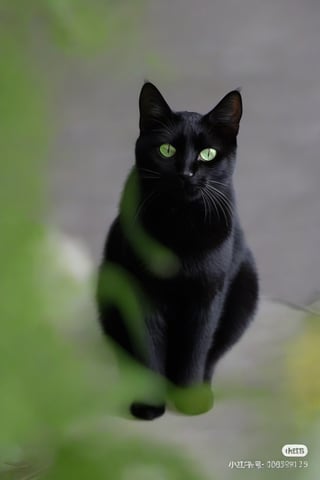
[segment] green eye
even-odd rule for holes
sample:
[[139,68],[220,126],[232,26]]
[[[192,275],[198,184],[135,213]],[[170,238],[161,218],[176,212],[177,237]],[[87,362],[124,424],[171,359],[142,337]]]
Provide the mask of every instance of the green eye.
[[217,155],[217,151],[213,148],[206,148],[200,152],[199,157],[198,159],[204,161],[209,161],[213,160],[216,156]]
[[171,144],[162,144],[159,149],[160,152],[163,157],[168,158],[173,157],[176,152],[175,146],[174,148]]

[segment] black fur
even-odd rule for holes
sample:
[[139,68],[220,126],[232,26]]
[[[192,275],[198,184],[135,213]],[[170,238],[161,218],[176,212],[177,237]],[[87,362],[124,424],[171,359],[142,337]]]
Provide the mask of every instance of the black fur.
[[[136,279],[152,306],[144,319],[147,355],[140,355],[129,334],[119,310],[105,304],[100,281],[98,288],[98,303],[101,323],[105,332],[128,352],[151,369],[165,377],[178,388],[208,386],[202,395],[202,406],[193,405],[190,409],[179,408],[187,413],[200,413],[212,407],[211,377],[217,361],[243,334],[254,314],[258,297],[258,280],[253,256],[248,248],[239,222],[232,180],[235,163],[236,142],[242,110],[241,94],[235,90],[226,95],[217,106],[206,115],[190,112],[173,112],[155,86],[147,82],[140,92],[140,134],[136,144],[136,162],[129,177],[136,176],[140,184],[141,201],[137,209],[137,220],[149,234],[171,250],[180,260],[179,271],[169,278],[162,278],[152,273],[139,257],[126,235],[120,216],[115,219],[106,242],[101,271],[111,262],[120,265]],[[131,406],[131,413],[140,418],[151,419],[164,414],[166,399],[160,405],[140,399]],[[199,152],[210,147],[217,149],[217,157],[208,163],[198,160]],[[159,145],[171,143],[177,150],[173,158],[163,158],[159,151]]]

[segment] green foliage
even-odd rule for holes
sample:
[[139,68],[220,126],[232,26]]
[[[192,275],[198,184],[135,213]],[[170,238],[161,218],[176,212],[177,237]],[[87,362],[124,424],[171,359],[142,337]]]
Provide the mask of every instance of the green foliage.
[[9,31],[14,33],[21,39],[27,40],[34,27],[43,27],[45,33],[58,45],[73,51],[77,51],[82,54],[106,47],[110,48],[115,44],[119,44],[126,40],[129,34],[134,35],[144,4],[142,0],[123,0],[119,2],[111,0],[29,0],[27,3],[21,0],[0,0],[0,10],[5,28]]
[[179,266],[179,261],[173,253],[148,235],[139,224],[137,220],[136,206],[139,205],[138,212],[144,207],[146,203],[151,197],[147,198],[142,204],[140,203],[139,186],[137,176],[133,170],[128,179],[121,202],[121,222],[127,236],[130,240],[132,245],[136,252],[145,263],[148,268],[156,275],[160,277],[165,277],[170,276],[176,272]]
[[175,480],[199,480],[199,473],[184,462],[178,455],[174,454],[167,448],[150,444],[140,440],[125,439],[114,434],[111,442],[103,444],[102,438],[96,435],[82,439],[74,439],[60,446],[54,468],[44,477],[50,480],[64,478],[76,478],[85,480],[89,478],[102,479],[108,478],[118,480],[144,480],[163,478]]
[[[129,363],[126,376],[121,380],[114,374],[111,354],[105,345],[79,349],[58,329],[56,320],[63,317],[63,323],[70,321],[70,312],[64,308],[66,296],[74,292],[57,269],[57,262],[54,256],[48,262],[48,234],[41,220],[46,215],[46,197],[44,187],[45,162],[50,134],[44,88],[39,80],[40,76],[31,62],[30,39],[34,26],[53,32],[59,43],[81,50],[104,44],[108,38],[119,39],[117,29],[130,23],[140,3],[121,3],[93,0],[32,0],[25,2],[18,0],[1,0],[0,5],[0,168],[1,227],[0,258],[1,271],[0,282],[1,299],[0,306],[1,330],[0,343],[0,479],[19,479],[44,478],[61,480],[72,478],[95,479],[158,478],[163,472],[164,478],[193,480],[200,478],[199,473],[194,473],[188,464],[169,450],[146,442],[126,438],[110,430],[97,432],[90,421],[113,412],[120,403],[125,404],[132,395],[150,387],[150,377]],[[126,299],[122,306],[127,314],[138,311],[133,287],[120,272],[111,268],[106,274],[108,283],[113,286],[112,299],[118,302],[120,290]],[[161,270],[163,263],[167,268],[169,255],[166,251],[157,260],[155,269]]]
[[320,382],[314,380],[319,378],[320,352],[320,315],[312,314],[307,317],[304,322],[303,330],[300,335],[293,339],[288,346],[287,350],[286,365],[286,392],[291,401],[294,406],[297,418],[297,422],[304,424],[313,424],[319,418],[320,408]]

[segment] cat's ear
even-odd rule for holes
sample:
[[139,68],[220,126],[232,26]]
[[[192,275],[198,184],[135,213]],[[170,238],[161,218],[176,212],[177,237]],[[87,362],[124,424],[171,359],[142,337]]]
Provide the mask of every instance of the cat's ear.
[[240,92],[238,90],[234,90],[229,93],[219,102],[217,106],[203,117],[205,122],[207,122],[214,127],[220,127],[225,129],[231,133],[236,136],[239,130],[239,125],[242,114],[242,100]]
[[140,121],[139,123],[141,131],[151,129],[162,123],[165,123],[167,119],[171,116],[172,112],[170,108],[165,100],[157,88],[151,83],[147,81],[143,86],[140,93],[139,100]]

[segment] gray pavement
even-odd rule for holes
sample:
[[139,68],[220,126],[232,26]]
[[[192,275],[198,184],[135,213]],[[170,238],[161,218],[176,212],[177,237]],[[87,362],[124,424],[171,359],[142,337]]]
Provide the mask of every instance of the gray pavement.
[[133,159],[133,149],[138,130],[137,97],[143,80],[147,78],[156,83],[174,108],[206,112],[229,90],[241,85],[244,102],[244,114],[239,139],[239,156],[235,179],[242,222],[257,259],[264,294],[294,302],[305,303],[315,291],[320,290],[320,190],[319,186],[320,172],[319,144],[320,134],[320,2],[316,0],[221,0],[216,2],[209,0],[150,0],[138,14],[136,32],[123,30],[115,40],[110,53],[87,59],[62,58],[50,49],[40,54],[47,70],[55,107],[56,138],[51,151],[50,170],[52,218],[63,230],[82,238],[98,261],[105,233],[115,213],[124,180]]

